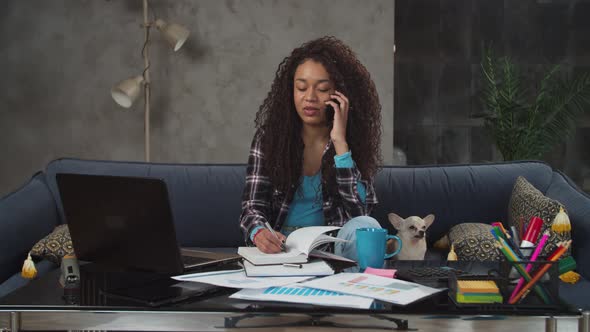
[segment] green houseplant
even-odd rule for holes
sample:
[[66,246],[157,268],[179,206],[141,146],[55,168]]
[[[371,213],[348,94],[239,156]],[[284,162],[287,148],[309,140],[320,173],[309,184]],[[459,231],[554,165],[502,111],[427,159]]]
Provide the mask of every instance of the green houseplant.
[[516,64],[508,57],[495,58],[490,47],[484,51],[481,65],[483,77],[483,99],[484,109],[482,113],[475,116],[484,118],[484,125],[505,160],[539,159],[547,152],[557,144],[562,142],[574,132],[576,119],[583,113],[590,111],[590,75],[583,73],[570,78],[560,71],[560,66],[556,65],[549,69],[542,79],[535,87],[529,88]]

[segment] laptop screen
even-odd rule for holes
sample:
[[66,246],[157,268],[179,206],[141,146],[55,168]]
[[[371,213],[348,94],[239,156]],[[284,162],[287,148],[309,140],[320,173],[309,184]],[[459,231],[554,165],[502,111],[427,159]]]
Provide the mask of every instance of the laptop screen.
[[92,262],[120,270],[134,269],[169,274],[177,274],[183,271],[167,189],[163,180],[154,178],[60,173],[56,175],[59,190],[63,205],[65,217],[68,224],[75,252],[79,260]]

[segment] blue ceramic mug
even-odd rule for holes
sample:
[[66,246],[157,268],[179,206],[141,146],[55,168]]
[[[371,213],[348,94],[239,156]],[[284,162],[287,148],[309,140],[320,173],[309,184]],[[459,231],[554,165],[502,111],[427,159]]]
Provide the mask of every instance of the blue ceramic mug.
[[[382,228],[360,228],[356,230],[356,242],[358,259],[358,263],[361,271],[364,271],[367,267],[378,268],[383,268],[384,260],[390,258],[399,253],[402,246],[402,242],[400,238],[396,236],[387,234],[387,230]],[[386,241],[389,239],[394,239],[398,242],[397,250],[390,254],[386,254]]]

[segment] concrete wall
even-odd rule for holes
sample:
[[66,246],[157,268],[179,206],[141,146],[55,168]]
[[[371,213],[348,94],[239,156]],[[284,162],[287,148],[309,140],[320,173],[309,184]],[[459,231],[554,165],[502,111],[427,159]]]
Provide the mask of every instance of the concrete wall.
[[[482,101],[481,52],[484,45],[493,44],[496,54],[510,56],[528,76],[538,81],[552,64],[561,64],[563,70],[571,74],[590,71],[590,24],[587,18],[590,13],[590,0],[397,0],[395,11],[395,29],[397,50],[395,62],[395,144],[407,153],[408,164],[438,164],[487,162],[503,159],[485,129],[482,119],[473,117],[483,109]],[[590,193],[590,150],[587,146],[590,139],[590,109],[580,118],[572,137],[542,157],[554,168],[562,170],[586,191]]]
[[[152,162],[171,162],[245,163],[253,129],[254,115],[269,90],[278,64],[294,48],[311,39],[325,35],[334,35],[350,45],[371,73],[378,89],[383,108],[383,155],[385,164],[392,163],[393,127],[393,64],[392,57],[394,0],[225,0],[162,0],[150,2],[156,17],[186,25],[192,33],[186,45],[176,53],[169,49],[158,31],[153,32],[150,50],[152,63]],[[118,80],[141,73],[143,66],[141,51],[143,40],[141,0],[50,0],[3,0],[0,15],[0,151],[0,196],[16,188],[53,159],[63,157],[123,160],[143,160],[143,102],[137,102],[129,111],[117,106],[110,96],[110,88]]]

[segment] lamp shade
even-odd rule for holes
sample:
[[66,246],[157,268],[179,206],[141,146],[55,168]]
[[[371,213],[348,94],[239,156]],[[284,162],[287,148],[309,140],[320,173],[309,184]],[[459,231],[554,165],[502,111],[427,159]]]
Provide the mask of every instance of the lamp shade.
[[142,75],[126,79],[116,84],[111,90],[111,94],[116,103],[123,107],[128,108],[132,105],[139,95],[141,90],[141,84],[144,80]]
[[186,41],[190,33],[189,30],[180,25],[172,23],[168,24],[164,21],[158,18],[155,23],[157,28],[163,33],[165,38],[168,42],[173,47],[174,51],[178,51]]

